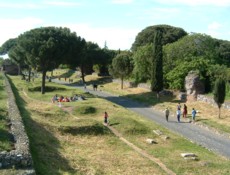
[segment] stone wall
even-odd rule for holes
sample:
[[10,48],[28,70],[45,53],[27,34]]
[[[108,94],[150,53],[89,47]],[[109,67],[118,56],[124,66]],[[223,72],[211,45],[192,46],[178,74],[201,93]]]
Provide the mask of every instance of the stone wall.
[[25,173],[23,173],[24,175],[35,174],[35,172],[33,169],[33,164],[32,159],[29,148],[29,140],[24,128],[24,125],[18,108],[15,101],[15,98],[10,85],[7,78],[5,76],[5,88],[7,92],[8,96],[8,112],[10,123],[9,122],[10,130],[11,134],[13,135],[14,143],[14,149],[9,152],[6,151],[0,152],[0,168],[13,168],[11,167],[17,168],[21,168],[25,169]]
[[[148,89],[150,90],[150,85],[149,85],[145,83],[139,83],[138,86],[135,82],[125,81],[124,80],[123,84],[128,87],[132,88],[133,87],[138,87]],[[119,79],[112,79],[113,82],[118,83],[120,84],[121,82],[121,80]]]
[[[213,98],[205,96],[205,95],[198,94],[197,97],[197,101],[202,101],[212,105],[213,106],[217,107],[217,106]],[[222,108],[230,109],[230,102],[224,102],[226,103],[222,104]]]

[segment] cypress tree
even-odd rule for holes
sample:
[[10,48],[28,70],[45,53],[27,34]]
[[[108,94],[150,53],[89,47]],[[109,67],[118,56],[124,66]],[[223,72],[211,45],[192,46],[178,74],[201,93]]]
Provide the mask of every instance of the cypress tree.
[[157,30],[154,36],[153,47],[152,67],[151,78],[151,90],[156,92],[159,93],[163,88],[163,63],[162,56],[163,58],[162,47],[162,41],[161,43],[162,37],[162,32],[159,30]]
[[225,82],[223,79],[216,79],[213,93],[214,95],[214,99],[219,109],[219,119],[220,117],[220,109],[225,100],[226,91],[226,87]]

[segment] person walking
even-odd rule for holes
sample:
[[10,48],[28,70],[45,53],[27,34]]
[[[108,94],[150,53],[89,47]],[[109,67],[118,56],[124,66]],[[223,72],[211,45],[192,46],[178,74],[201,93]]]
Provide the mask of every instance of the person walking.
[[166,121],[168,122],[169,113],[169,109],[167,108],[166,107],[165,113]]
[[195,109],[193,107],[192,112],[192,121],[195,122],[196,113],[197,113]]
[[104,117],[104,124],[107,125],[108,125],[108,114],[105,110]]
[[180,122],[181,110],[177,109],[177,113],[176,111],[177,117],[177,121]]
[[181,105],[182,104],[178,103],[177,108],[177,110],[181,110]]
[[187,116],[187,108],[186,104],[184,104],[183,111],[183,118],[186,118]]

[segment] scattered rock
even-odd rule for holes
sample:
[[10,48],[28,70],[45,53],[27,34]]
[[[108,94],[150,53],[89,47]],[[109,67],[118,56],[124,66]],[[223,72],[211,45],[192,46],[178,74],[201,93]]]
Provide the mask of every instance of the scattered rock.
[[155,140],[151,139],[147,139],[146,141],[151,144],[157,144],[157,142]]
[[169,136],[163,135],[161,135],[161,138],[165,140],[168,140],[169,138]]
[[197,160],[198,158],[198,156],[196,154],[192,153],[181,153],[181,156],[186,160]]
[[196,157],[198,156],[193,153],[181,153],[181,156],[184,157]]
[[158,135],[159,136],[164,134],[159,130],[153,130],[154,133]]

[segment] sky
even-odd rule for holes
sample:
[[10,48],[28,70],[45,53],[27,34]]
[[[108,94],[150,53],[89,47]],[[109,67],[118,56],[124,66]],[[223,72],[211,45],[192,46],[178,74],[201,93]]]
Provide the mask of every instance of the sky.
[[230,0],[19,0],[0,0],[0,46],[6,41],[11,38],[15,38],[27,31],[35,28],[51,26],[60,27],[68,27],[79,36],[88,41],[96,43],[102,48],[106,45],[109,49],[119,50],[129,50],[135,40],[136,35],[147,27],[155,25],[164,24],[182,28],[189,33],[201,33],[209,35],[216,38],[230,41]]

